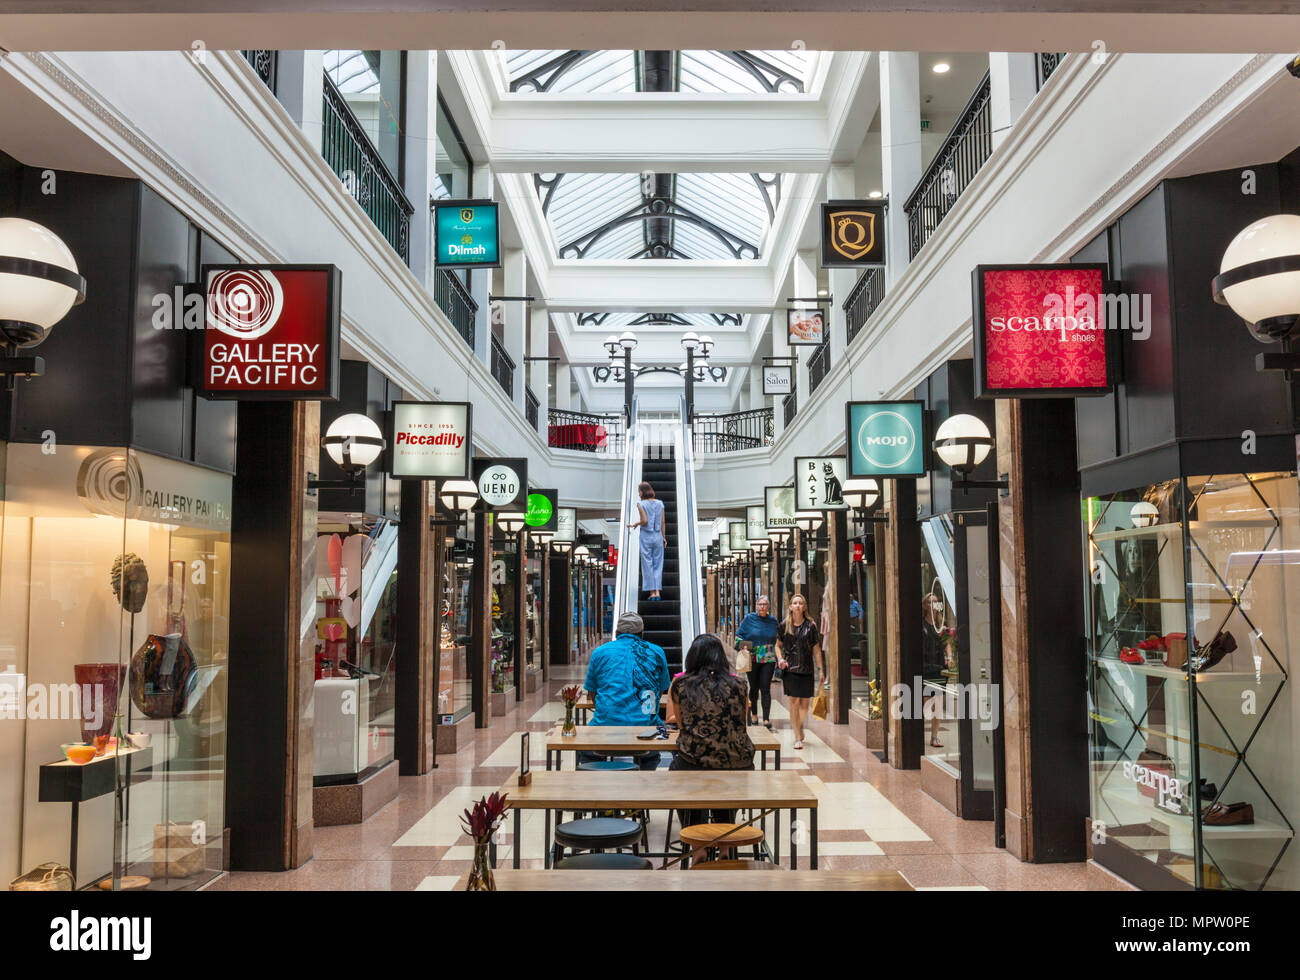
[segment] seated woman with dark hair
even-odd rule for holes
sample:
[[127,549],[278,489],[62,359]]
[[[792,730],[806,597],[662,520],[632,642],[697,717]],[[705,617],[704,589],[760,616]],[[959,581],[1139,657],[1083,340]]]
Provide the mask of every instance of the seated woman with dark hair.
[[[670,770],[753,770],[755,749],[747,730],[749,701],[746,681],[732,673],[723,645],[718,638],[709,633],[695,637],[685,659],[685,671],[673,681],[669,691],[669,699],[679,723],[677,749]],[[734,821],[734,811],[701,810],[680,812],[683,826],[702,823],[725,823]]]

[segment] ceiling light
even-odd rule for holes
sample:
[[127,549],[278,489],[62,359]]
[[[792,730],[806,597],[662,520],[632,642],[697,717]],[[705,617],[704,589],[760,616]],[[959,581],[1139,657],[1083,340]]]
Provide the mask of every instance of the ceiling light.
[[932,69],[935,74],[947,74],[950,70],[950,64],[946,62],[936,62]]
[[829,295],[829,291],[826,287],[818,288],[817,293],[819,297],[825,297]]
[[883,192],[879,190],[874,190],[869,193],[869,198],[874,199],[879,199],[883,198]]

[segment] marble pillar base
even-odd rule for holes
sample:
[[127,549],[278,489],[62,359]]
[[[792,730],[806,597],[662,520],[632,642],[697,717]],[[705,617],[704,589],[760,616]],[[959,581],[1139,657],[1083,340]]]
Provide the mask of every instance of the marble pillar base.
[[542,676],[541,670],[535,667],[528,667],[525,672],[525,683],[524,694],[530,694],[535,693],[538,689],[541,682]]
[[515,685],[510,685],[503,691],[490,693],[490,712],[493,717],[504,716],[507,712],[509,705],[515,701]]
[[851,737],[869,749],[876,750],[882,750],[885,746],[884,718],[871,719],[855,709],[849,711],[849,728]]
[[386,764],[374,773],[355,784],[315,787],[313,791],[314,826],[320,827],[362,823],[382,807],[396,798],[398,790],[398,767],[395,761]]
[[453,724],[441,724],[437,726],[437,752],[439,756],[454,754],[460,746],[467,744],[473,739],[475,719],[472,712]]
[[922,757],[920,767],[923,791],[953,813],[960,816],[959,801],[960,778],[944,767],[934,762],[928,757]]

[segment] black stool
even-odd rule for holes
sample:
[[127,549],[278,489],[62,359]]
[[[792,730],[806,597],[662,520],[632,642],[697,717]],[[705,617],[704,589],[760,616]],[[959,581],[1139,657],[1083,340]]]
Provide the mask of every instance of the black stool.
[[580,870],[653,870],[653,863],[648,859],[636,854],[620,853],[588,853],[573,855],[563,859],[555,865],[555,869]]
[[644,832],[643,825],[638,821],[618,818],[596,817],[570,821],[556,825],[552,855],[552,865],[558,864],[566,847],[576,850],[601,852],[607,849],[617,849],[628,847],[635,849]]

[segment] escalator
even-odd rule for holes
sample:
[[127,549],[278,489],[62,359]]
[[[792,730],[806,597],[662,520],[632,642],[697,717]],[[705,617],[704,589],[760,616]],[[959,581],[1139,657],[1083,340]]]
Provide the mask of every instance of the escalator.
[[671,671],[678,671],[683,658],[681,622],[681,592],[678,562],[677,465],[673,447],[647,447],[642,463],[641,478],[653,486],[656,497],[664,504],[664,522],[667,538],[664,556],[661,600],[646,599],[647,591],[640,592],[637,609],[645,624],[645,639],[663,648]]

